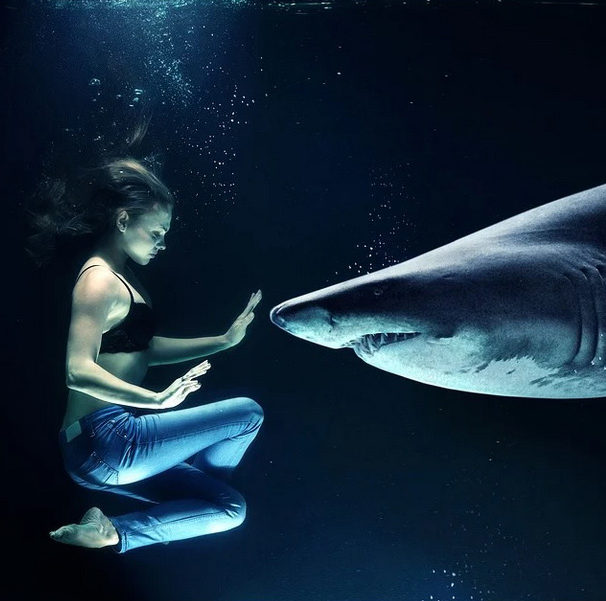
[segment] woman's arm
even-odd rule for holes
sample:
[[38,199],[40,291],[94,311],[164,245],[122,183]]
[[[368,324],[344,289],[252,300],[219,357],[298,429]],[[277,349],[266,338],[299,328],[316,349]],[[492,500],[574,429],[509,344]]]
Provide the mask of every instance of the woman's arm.
[[[84,274],[74,289],[66,362],[66,380],[68,388],[82,392],[111,403],[150,409],[165,409],[175,407],[184,401],[187,396],[200,388],[199,378],[211,368],[207,361],[193,367],[164,390],[156,393],[135,385],[130,384],[115,376],[97,364],[97,360],[103,329],[110,316],[121,303],[120,296],[125,291],[116,278],[101,270],[94,274]],[[130,299],[122,299],[127,304]]]
[[104,401],[124,405],[146,408],[158,408],[159,404],[158,394],[149,390],[126,382],[115,376],[96,363],[103,329],[111,313],[120,302],[121,294],[120,282],[108,271],[95,269],[95,273],[85,273],[74,289],[72,304],[72,313],[68,337],[66,364],[66,383],[68,388],[91,395]]
[[253,310],[262,298],[260,290],[252,294],[245,309],[238,317],[226,333],[220,336],[185,339],[154,337],[151,342],[148,356],[150,365],[157,365],[175,363],[203,357],[216,353],[236,345],[244,338],[248,326],[254,318]]
[[148,354],[148,360],[150,365],[158,365],[182,362],[207,356],[230,348],[233,344],[224,336],[192,338],[188,339],[171,338],[154,336],[150,343]]

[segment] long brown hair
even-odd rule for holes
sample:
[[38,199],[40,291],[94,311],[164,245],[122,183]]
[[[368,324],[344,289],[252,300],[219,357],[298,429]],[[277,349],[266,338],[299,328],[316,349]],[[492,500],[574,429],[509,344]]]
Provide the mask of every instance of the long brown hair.
[[47,178],[43,180],[35,197],[34,206],[29,212],[29,221],[32,232],[27,241],[26,250],[38,266],[43,265],[57,258],[78,254],[92,247],[97,240],[111,229],[118,209],[124,209],[132,216],[137,216],[151,209],[155,203],[172,208],[175,202],[173,195],[151,169],[135,158],[127,156],[108,160],[97,167],[85,171],[76,182]]

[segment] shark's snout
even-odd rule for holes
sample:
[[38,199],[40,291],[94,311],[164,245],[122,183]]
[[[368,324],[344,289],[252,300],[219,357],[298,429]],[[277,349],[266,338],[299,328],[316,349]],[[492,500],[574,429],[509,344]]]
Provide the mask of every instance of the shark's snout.
[[334,322],[328,310],[311,302],[295,302],[291,299],[276,306],[270,311],[270,319],[277,326],[294,335],[312,342],[335,348],[339,347],[343,343],[334,341]]
[[286,303],[282,303],[271,309],[270,314],[270,319],[274,324],[283,329],[287,328],[286,327],[286,320],[282,314],[281,311]]
[[293,333],[297,329],[297,325],[304,319],[313,319],[314,324],[324,318],[321,311],[315,308],[311,310],[291,301],[286,301],[274,307],[270,313],[270,319],[274,324],[287,331]]

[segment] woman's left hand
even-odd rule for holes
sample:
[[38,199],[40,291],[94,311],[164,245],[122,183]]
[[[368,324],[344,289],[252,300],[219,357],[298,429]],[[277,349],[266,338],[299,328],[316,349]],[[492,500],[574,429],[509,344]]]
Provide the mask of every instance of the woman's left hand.
[[244,337],[248,326],[254,318],[254,309],[260,301],[262,297],[261,291],[259,290],[252,294],[245,309],[234,322],[224,336],[227,343],[231,346],[238,344]]

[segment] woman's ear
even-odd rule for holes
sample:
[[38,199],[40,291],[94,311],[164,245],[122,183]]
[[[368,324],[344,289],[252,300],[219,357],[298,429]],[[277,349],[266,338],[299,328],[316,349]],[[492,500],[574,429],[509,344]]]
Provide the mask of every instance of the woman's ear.
[[116,219],[116,225],[117,229],[121,232],[125,231],[128,225],[129,216],[126,210],[122,209],[118,211]]

